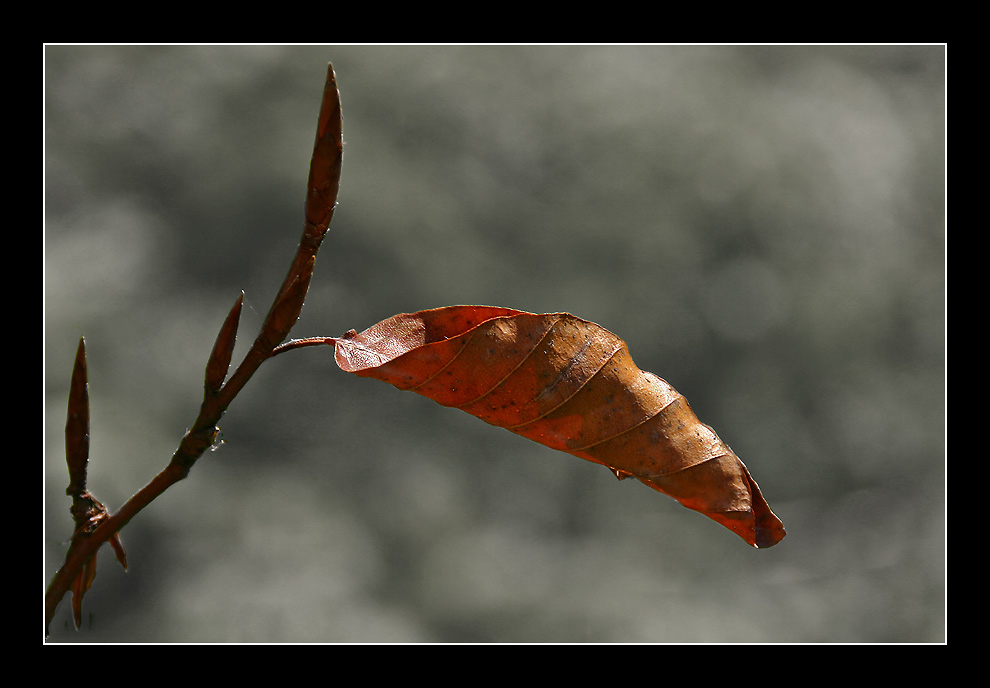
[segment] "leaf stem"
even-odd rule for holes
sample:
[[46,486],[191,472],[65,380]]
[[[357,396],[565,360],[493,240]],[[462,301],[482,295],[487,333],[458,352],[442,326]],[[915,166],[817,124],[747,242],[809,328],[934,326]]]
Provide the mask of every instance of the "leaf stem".
[[314,346],[332,345],[339,339],[335,337],[310,337],[312,338],[293,339],[278,346],[272,351],[271,356],[273,357],[290,350]]

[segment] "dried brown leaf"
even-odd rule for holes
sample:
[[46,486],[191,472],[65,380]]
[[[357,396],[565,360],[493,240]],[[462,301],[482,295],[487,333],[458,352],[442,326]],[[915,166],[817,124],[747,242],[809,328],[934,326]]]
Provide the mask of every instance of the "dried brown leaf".
[[394,316],[362,332],[335,339],[335,359],[341,369],[361,376],[378,378],[404,390],[411,390],[544,445],[605,466],[619,478],[632,476],[725,526],[755,547],[771,547],[786,535],[744,464],[710,427],[699,421],[685,399],[664,380],[635,366],[624,341],[600,326],[566,313],[534,314],[511,309],[482,306],[455,306]]

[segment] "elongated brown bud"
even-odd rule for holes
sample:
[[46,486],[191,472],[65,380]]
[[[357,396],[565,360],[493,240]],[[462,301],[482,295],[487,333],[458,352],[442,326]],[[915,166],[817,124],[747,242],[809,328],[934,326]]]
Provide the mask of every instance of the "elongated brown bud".
[[305,214],[307,225],[306,236],[318,245],[328,228],[332,217],[338,194],[343,151],[342,130],[342,118],[339,93],[332,65],[328,65],[326,80],[314,147],[310,167]]
[[206,367],[204,386],[206,394],[214,394],[218,393],[226,377],[232,357],[244,295],[242,291],[227,316],[219,332]]
[[67,495],[77,495],[86,491],[90,436],[90,420],[87,365],[86,358],[85,339],[80,337],[71,378],[68,402],[67,419],[65,430],[66,458],[70,482],[66,491]]

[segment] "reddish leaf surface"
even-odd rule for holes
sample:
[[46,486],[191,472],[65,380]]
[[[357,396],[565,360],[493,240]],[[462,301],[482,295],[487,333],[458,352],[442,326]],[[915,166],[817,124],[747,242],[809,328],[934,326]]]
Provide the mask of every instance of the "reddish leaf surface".
[[454,407],[544,445],[608,467],[618,478],[633,477],[717,521],[757,548],[771,547],[785,537],[784,527],[768,505],[746,467],[712,429],[698,420],[683,396],[657,376],[637,368],[624,342],[606,329],[566,313],[534,314],[512,309],[482,306],[455,306],[392,316],[359,334],[353,331],[335,340],[335,360],[342,370],[364,377],[373,377],[428,397],[442,405]]

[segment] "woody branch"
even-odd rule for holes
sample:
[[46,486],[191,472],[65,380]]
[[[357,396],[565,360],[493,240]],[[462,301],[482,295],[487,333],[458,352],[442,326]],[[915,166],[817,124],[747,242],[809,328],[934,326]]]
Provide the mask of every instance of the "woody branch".
[[263,362],[270,358],[278,345],[285,340],[299,316],[313,275],[317,253],[330,225],[336,203],[342,159],[342,120],[338,90],[332,64],[328,66],[314,149],[310,165],[303,232],[293,261],[252,346],[232,375],[227,376],[243,301],[243,293],[239,296],[221,328],[206,367],[203,400],[198,416],[183,437],[166,467],[111,515],[86,489],[89,437],[89,415],[84,342],[80,340],[71,386],[66,434],[66,449],[70,480],[67,494],[73,498],[72,512],[76,525],[64,562],[47,587],[45,603],[46,629],[65,594],[72,589],[75,624],[79,626],[81,599],[95,577],[96,553],[102,544],[109,541],[122,564],[127,567],[118,533],[138,513],[172,485],[185,478],[196,461],[214,442],[219,430],[217,424],[230,404]]

